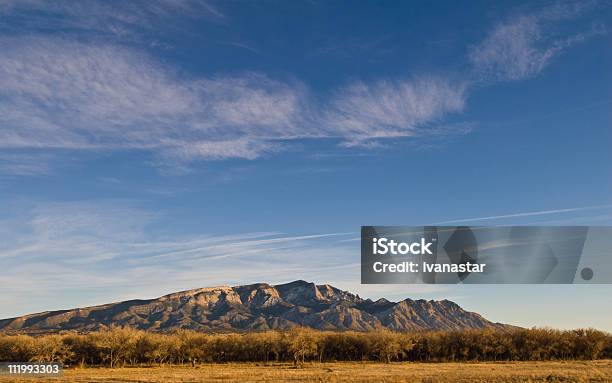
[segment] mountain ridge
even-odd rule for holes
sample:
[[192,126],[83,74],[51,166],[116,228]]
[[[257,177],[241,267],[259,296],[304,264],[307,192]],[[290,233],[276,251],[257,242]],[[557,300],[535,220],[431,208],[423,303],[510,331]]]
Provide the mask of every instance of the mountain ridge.
[[466,311],[454,302],[447,300],[413,300],[409,298],[395,303],[384,298],[374,301],[327,284],[317,285],[311,282],[298,280],[282,284],[272,285],[267,283],[233,286],[225,285],[192,289],[168,294],[152,299],[137,299],[73,309],[49,311],[0,320],[0,332],[39,333],[49,333],[70,331],[81,332],[97,331],[114,326],[125,326],[149,331],[164,332],[185,329],[216,332],[282,330],[297,326],[303,326],[321,330],[344,330],[367,331],[385,328],[397,331],[454,330],[490,328],[503,330],[514,326],[489,321],[477,313]]

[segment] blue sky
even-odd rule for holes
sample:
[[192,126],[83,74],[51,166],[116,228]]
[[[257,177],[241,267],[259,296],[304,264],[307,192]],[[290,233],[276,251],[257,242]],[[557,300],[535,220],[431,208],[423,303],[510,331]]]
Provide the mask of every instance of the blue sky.
[[462,2],[193,2],[189,1],[105,2],[10,1],[0,1],[0,258],[5,271],[0,277],[0,317],[135,298],[155,297],[173,291],[220,284],[275,283],[301,279],[333,284],[371,298],[449,298],[492,319],[526,326],[595,327],[610,330],[609,286],[360,286],[358,229],[362,225],[420,225],[453,221],[478,224],[612,225],[610,108],[612,104],[610,30],[612,7],[605,1],[520,3]]

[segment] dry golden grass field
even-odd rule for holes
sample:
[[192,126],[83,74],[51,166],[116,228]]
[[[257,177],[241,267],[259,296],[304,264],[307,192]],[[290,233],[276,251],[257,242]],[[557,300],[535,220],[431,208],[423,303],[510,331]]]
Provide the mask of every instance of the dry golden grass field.
[[246,363],[201,365],[195,368],[187,367],[117,368],[119,369],[97,368],[69,369],[65,371],[63,378],[49,379],[40,378],[16,380],[14,378],[0,377],[0,382],[155,382],[163,383],[170,382],[403,382],[426,383],[467,382],[497,383],[536,382],[612,382],[612,360],[594,361],[550,362],[450,363],[393,363],[389,364],[344,362],[340,363],[313,363],[298,367],[288,364],[263,365]]

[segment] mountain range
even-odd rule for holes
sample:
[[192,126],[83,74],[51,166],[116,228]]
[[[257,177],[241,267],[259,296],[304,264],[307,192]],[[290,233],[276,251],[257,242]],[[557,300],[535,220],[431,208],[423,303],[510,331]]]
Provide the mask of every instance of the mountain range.
[[263,283],[230,287],[222,286],[196,289],[179,292],[148,300],[132,300],[96,306],[40,313],[0,320],[0,331],[27,333],[48,333],[69,331],[82,332],[96,331],[113,326],[127,326],[144,330],[162,332],[184,329],[203,331],[258,331],[274,329],[286,329],[296,326],[304,326],[322,330],[345,330],[366,331],[386,328],[399,331],[479,329],[485,328],[504,329],[512,326],[491,322],[476,313],[466,311],[452,301],[417,300],[407,299],[397,302],[381,299],[374,301],[339,289],[327,284],[319,285],[300,280],[288,283],[275,285]]

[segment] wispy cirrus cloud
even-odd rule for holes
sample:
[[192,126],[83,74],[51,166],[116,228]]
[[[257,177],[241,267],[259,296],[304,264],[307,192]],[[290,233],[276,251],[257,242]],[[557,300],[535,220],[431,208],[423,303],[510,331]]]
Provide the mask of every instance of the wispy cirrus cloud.
[[145,53],[110,45],[85,44],[60,39],[38,38],[0,39],[0,46],[4,53],[0,59],[0,107],[4,120],[0,133],[0,146],[7,148],[111,149],[138,149],[156,151],[167,156],[211,159],[228,158],[254,158],[267,150],[265,139],[304,136],[310,133],[299,128],[302,97],[298,88],[253,73],[242,77],[186,78],[157,62]]
[[415,136],[428,133],[427,127],[439,122],[448,114],[461,112],[466,104],[466,85],[446,78],[423,77],[410,80],[398,81],[380,81],[373,83],[358,82],[338,90],[331,101],[331,105],[323,121],[332,134],[337,134],[345,138],[345,143],[351,145],[378,138]]
[[4,148],[98,150],[136,149],[150,151],[167,160],[188,161],[196,159],[256,158],[263,153],[277,151],[284,141],[308,138],[335,138],[348,144],[386,137],[412,136],[449,113],[461,111],[465,102],[464,87],[439,78],[418,78],[395,83],[381,81],[370,85],[362,83],[354,84],[333,94],[330,107],[314,104],[305,85],[297,81],[283,83],[255,73],[231,77],[194,78],[177,72],[155,60],[145,53],[109,44],[85,44],[68,39],[35,38],[7,38],[0,40],[0,47],[5,53],[0,59],[0,108],[6,122],[0,129],[0,146]]
[[518,14],[503,21],[494,26],[487,37],[481,42],[471,47],[468,56],[478,80],[491,81],[520,80],[536,76],[558,56],[573,45],[584,41],[596,35],[605,33],[605,28],[601,25],[591,25],[588,29],[570,33],[553,33],[554,28],[565,21],[570,21],[596,7],[596,2],[578,2],[560,3],[526,14]]
[[52,170],[53,157],[43,153],[34,155],[30,154],[7,152],[9,153],[0,153],[0,175],[17,176],[32,176],[49,174]]
[[[12,17],[17,21],[8,36],[0,39],[0,113],[4,121],[0,126],[0,148],[14,150],[37,150],[45,152],[55,149],[88,151],[139,150],[154,155],[152,163],[178,169],[195,160],[252,159],[284,149],[289,141],[300,139],[334,139],[342,146],[375,146],[384,139],[403,137],[443,137],[470,132],[465,123],[448,122],[449,116],[459,116],[466,109],[474,83],[524,79],[537,75],[557,56],[571,46],[601,32],[601,27],[570,34],[551,34],[549,29],[565,20],[572,20],[593,7],[584,5],[556,5],[527,14],[519,14],[496,25],[483,41],[471,47],[468,54],[473,75],[420,75],[349,82],[324,94],[314,95],[308,85],[296,80],[279,80],[260,73],[196,75],[184,72],[150,54],[147,48],[123,45],[122,33],[115,33],[112,39],[101,39],[81,33],[71,34],[71,28],[106,34],[123,28],[133,32],[145,28],[155,28],[163,17],[176,22],[176,16],[207,13],[221,19],[224,15],[206,2],[179,2],[169,1],[123,4],[92,1],[85,3],[4,1],[2,11],[13,16],[33,13],[51,21],[45,28],[57,33],[42,33],[39,29],[22,25],[28,17]],[[43,169],[24,164],[21,170],[12,159],[13,174],[39,174]]]
[[64,33],[75,32],[82,36],[117,39],[124,41],[145,41],[143,35],[148,35],[147,42],[152,43],[164,38],[163,32],[179,29],[186,20],[204,19],[209,21],[224,22],[226,16],[211,2],[203,0],[165,0],[114,2],[94,0],[71,1],[51,0],[0,0],[0,15],[11,18],[10,22],[0,23],[0,29],[10,33],[60,31]]
[[207,259],[240,258],[255,254],[279,255],[281,250],[299,249],[318,240],[333,240],[337,237],[342,238],[355,233],[333,233],[298,235],[288,235],[276,232],[259,232],[235,234],[200,234],[174,237],[153,235],[148,226],[164,221],[162,216],[141,208],[132,207],[121,201],[96,201],[95,203],[81,202],[39,204],[26,209],[19,209],[18,215],[0,220],[0,239],[5,239],[0,247],[0,258],[5,262],[27,263],[32,262],[47,262],[61,264],[69,268],[73,265],[99,265],[111,260],[115,268],[117,263],[134,268],[146,263],[154,263],[164,267],[170,265],[179,266]]

